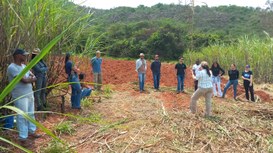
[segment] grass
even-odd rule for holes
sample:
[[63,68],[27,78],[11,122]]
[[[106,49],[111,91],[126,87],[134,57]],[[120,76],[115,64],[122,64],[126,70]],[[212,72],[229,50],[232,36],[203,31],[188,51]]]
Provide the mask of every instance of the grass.
[[69,149],[68,145],[66,144],[59,143],[58,141],[51,141],[45,148],[40,151],[43,153],[76,153],[73,149]]
[[218,61],[222,68],[227,71],[232,63],[234,63],[237,65],[237,69],[241,72],[243,71],[246,64],[250,64],[253,72],[254,77],[254,81],[260,83],[273,83],[273,74],[272,76],[273,71],[271,68],[269,71],[268,67],[272,67],[273,61],[272,56],[273,58],[273,40],[268,34],[264,39],[243,37],[239,39],[237,39],[237,43],[229,44],[213,44],[208,47],[204,48],[199,52],[189,52],[185,53],[184,57],[190,62],[188,63],[195,64],[196,59],[205,60],[212,64],[213,61]]
[[54,132],[58,135],[66,134],[71,135],[76,131],[73,124],[72,125],[72,121],[66,121],[62,122],[58,124],[54,127]]
[[81,101],[81,106],[83,106],[85,108],[90,108],[88,109],[92,108],[93,102],[91,99],[87,98],[83,99]]

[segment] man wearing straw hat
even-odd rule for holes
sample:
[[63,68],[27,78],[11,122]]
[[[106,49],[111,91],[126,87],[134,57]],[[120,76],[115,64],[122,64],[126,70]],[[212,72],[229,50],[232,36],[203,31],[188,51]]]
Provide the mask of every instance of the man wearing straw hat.
[[102,58],[99,56],[101,56],[101,52],[100,51],[96,51],[96,56],[91,59],[91,63],[93,74],[94,80],[95,86],[94,84],[95,89],[100,91],[101,90],[102,82],[102,69],[101,71]]
[[[35,75],[37,79],[35,83],[35,90],[34,94],[36,106],[37,107],[36,109],[37,111],[41,111],[45,110],[46,106],[46,87],[47,81],[46,74],[48,70],[48,68],[46,64],[43,60],[40,60],[33,68],[34,75]],[[41,52],[39,48],[35,48],[32,53],[32,59],[34,59],[36,55],[37,55]]]
[[140,93],[142,93],[144,91],[144,87],[146,75],[147,66],[146,61],[144,58],[144,54],[142,53],[141,52],[139,56],[141,57],[136,61],[136,72],[138,72],[139,84]]

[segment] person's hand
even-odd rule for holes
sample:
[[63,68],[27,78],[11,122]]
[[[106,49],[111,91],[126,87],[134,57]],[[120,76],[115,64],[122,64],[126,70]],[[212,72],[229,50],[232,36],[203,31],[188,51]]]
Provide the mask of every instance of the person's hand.
[[253,84],[254,83],[250,83],[249,87],[250,85],[250,88]]

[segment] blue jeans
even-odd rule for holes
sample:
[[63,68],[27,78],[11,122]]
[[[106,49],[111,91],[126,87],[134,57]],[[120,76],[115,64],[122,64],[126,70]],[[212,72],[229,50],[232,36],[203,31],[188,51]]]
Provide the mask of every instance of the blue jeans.
[[77,75],[73,74],[72,74],[69,79],[69,82],[74,82],[71,85],[72,90],[71,99],[71,104],[72,108],[79,108],[81,107],[80,103],[82,95],[82,92],[79,80]]
[[144,86],[146,75],[145,73],[138,73],[139,83],[139,87],[140,91],[144,91]]
[[[16,120],[17,124],[17,128],[19,132],[19,139],[26,139],[28,137],[28,133],[34,133],[36,130],[36,125],[26,119],[21,115],[17,115],[17,119]],[[33,95],[29,95],[15,101],[15,107],[16,107],[26,113],[28,113],[29,116],[35,120],[34,111],[34,99]]]
[[35,81],[35,86],[36,86],[34,95],[35,99],[35,104],[37,108],[38,112],[39,111],[43,110],[44,107],[46,107],[46,83],[47,79],[46,81],[46,77],[45,75],[43,76],[38,76],[36,82]]
[[92,89],[90,88],[83,88],[82,90],[81,99],[85,98],[91,95]]
[[177,92],[184,91],[184,75],[177,75],[177,83],[178,81],[177,88]]
[[160,73],[153,73],[153,74],[154,88],[157,89],[159,89],[160,79]]
[[234,94],[234,98],[236,98],[237,94],[237,90],[238,80],[229,80],[225,87],[224,88],[223,94],[222,97],[224,97],[228,88],[232,85],[233,85]]

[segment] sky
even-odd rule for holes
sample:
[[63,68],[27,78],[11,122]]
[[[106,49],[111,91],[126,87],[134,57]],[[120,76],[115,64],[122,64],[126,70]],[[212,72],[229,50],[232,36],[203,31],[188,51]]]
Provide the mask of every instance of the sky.
[[[159,3],[168,4],[178,4],[179,0],[70,0],[77,4],[84,5],[82,6],[87,6],[100,9],[108,9],[117,7],[121,6],[136,7],[140,5],[151,6],[152,6]],[[195,5],[205,5],[205,2],[210,8],[211,6],[228,5],[247,6],[254,7],[254,8],[258,7],[265,8],[265,6],[266,0],[194,0]],[[188,4],[189,4],[191,0],[180,0],[181,1],[183,5]]]

